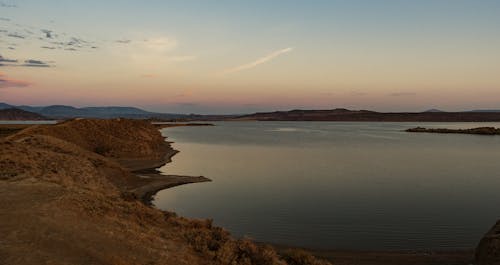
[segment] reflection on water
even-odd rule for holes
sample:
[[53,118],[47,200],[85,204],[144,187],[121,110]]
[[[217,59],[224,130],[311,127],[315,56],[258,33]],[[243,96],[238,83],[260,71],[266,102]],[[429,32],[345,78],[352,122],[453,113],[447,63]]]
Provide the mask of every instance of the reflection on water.
[[180,127],[164,129],[163,132],[180,152],[173,158],[173,162],[160,169],[170,174],[204,175],[214,182],[186,185],[162,191],[156,196],[155,205],[160,208],[175,211],[184,216],[199,218],[213,218],[215,223],[226,228],[237,236],[247,235],[259,241],[320,248],[390,249],[465,248],[475,246],[480,238],[499,217],[500,194],[497,189],[500,185],[500,136],[489,136],[446,134],[406,133],[404,129],[417,126],[439,128],[467,128],[483,126],[500,126],[496,123],[352,123],[330,122],[222,122],[210,127]]
[[40,124],[55,124],[58,122],[53,120],[37,121],[28,121],[10,120],[0,120],[0,124],[35,124],[33,125]]

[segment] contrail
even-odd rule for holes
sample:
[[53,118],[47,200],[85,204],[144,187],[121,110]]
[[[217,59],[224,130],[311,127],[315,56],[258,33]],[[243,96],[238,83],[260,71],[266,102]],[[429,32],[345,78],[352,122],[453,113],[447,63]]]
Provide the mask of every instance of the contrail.
[[252,62],[238,66],[233,68],[227,69],[221,72],[220,75],[225,75],[230,74],[241,71],[253,68],[259,65],[267,62],[281,55],[292,51],[294,49],[290,47],[288,48],[282,49],[274,52],[256,60]]

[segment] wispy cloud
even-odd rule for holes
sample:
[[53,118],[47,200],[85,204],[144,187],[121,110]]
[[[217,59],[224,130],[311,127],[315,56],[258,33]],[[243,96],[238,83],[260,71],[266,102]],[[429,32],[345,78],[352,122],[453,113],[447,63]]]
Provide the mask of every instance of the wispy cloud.
[[12,4],[3,2],[0,2],[0,7],[9,8],[17,8],[17,5],[16,4]]
[[16,63],[19,61],[17,60],[5,58],[4,57],[0,55],[0,63],[4,62],[7,63]]
[[26,37],[20,34],[16,33],[11,33],[7,34],[8,37],[21,39],[25,39]]
[[25,60],[23,65],[21,66],[32,67],[50,67],[52,66],[47,63],[39,60],[29,59],[30,60]]
[[4,88],[19,87],[25,87],[30,85],[30,83],[25,81],[12,79],[7,78],[3,73],[0,73],[0,89]]
[[168,52],[172,51],[177,48],[178,44],[177,40],[175,38],[161,37],[155,37],[157,38],[152,38],[144,40],[144,47],[152,51],[157,52]]
[[413,92],[393,92],[395,93],[391,93],[390,96],[398,97],[409,96],[414,96],[417,94]]
[[42,29],[41,28],[41,32],[45,35],[45,38],[51,39],[55,36],[53,36],[53,32],[52,30]]
[[158,76],[155,74],[148,73],[146,74],[142,74],[141,77],[146,78],[155,78]]
[[196,56],[192,56],[189,55],[185,56],[173,56],[168,58],[169,61],[176,62],[184,62],[196,60],[197,58]]
[[250,69],[270,61],[277,57],[290,52],[293,51],[293,48],[289,47],[271,53],[252,62],[248,63],[242,65],[227,69],[221,72],[220,75],[226,75],[246,70]]
[[12,59],[6,58],[1,55],[0,56],[0,66],[11,67],[50,67],[54,66],[50,64],[55,63],[52,61],[46,62],[48,61],[44,61],[32,59],[24,60],[24,62],[20,61],[16,59]]
[[124,44],[128,44],[132,41],[128,39],[120,39],[122,40],[118,40],[114,41],[117,43]]

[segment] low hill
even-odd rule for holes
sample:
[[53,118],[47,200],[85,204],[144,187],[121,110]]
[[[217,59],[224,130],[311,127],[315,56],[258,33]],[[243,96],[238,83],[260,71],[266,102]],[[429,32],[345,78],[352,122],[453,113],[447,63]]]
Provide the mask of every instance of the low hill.
[[429,109],[423,112],[446,112],[444,111],[437,109]]
[[473,110],[469,112],[500,112],[500,110],[496,109],[481,109],[479,110]]
[[[34,111],[43,115],[51,117],[60,118],[74,118],[78,117],[87,118],[116,118],[120,117],[137,118],[147,118],[162,115],[164,114],[150,112],[133,107],[118,107],[114,106],[108,107],[90,107],[78,108],[70,106],[60,105],[51,105],[53,106],[42,107],[38,107],[22,106],[21,108]],[[172,114],[176,117],[178,115]]]
[[198,115],[192,115],[169,113],[163,113],[151,112],[134,107],[111,106],[95,107],[85,107],[79,108],[71,106],[63,105],[37,106],[28,106],[26,105],[16,106],[5,103],[0,103],[0,109],[15,108],[30,112],[34,112],[46,117],[54,119],[88,118],[99,118],[103,119],[112,118],[122,118],[145,119],[153,118],[160,119],[192,119],[201,118],[204,116]]
[[385,122],[500,122],[500,112],[409,112],[395,112],[387,113],[363,110],[331,109],[333,110],[302,110],[282,111],[258,113],[240,116],[231,120],[248,120],[271,121],[362,121]]
[[13,108],[14,106],[4,103],[0,102],[0,110],[4,109]]
[[35,121],[40,120],[49,120],[49,119],[39,114],[19,109],[15,108],[6,108],[4,109],[0,109],[0,120],[20,120],[18,121],[25,120]]

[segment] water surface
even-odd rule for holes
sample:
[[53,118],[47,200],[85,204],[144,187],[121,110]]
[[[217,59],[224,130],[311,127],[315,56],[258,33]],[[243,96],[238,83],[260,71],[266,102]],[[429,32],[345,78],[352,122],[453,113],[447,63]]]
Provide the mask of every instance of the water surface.
[[0,124],[6,124],[10,125],[10,124],[14,125],[21,124],[35,124],[33,125],[40,124],[55,124],[58,122],[54,120],[40,120],[34,121],[16,120],[0,120]]
[[173,157],[173,162],[163,167],[161,171],[170,174],[204,175],[214,182],[186,185],[158,192],[154,203],[159,208],[174,211],[183,216],[198,218],[212,218],[216,224],[225,227],[237,236],[248,236],[256,240],[281,244],[319,248],[372,249],[449,249],[474,247],[483,234],[500,218],[500,162],[500,136],[490,136],[447,134],[407,133],[404,129],[417,126],[439,128],[469,128],[483,126],[500,127],[500,123],[383,123],[353,122],[222,122],[210,127],[178,127],[161,130],[181,153]]

